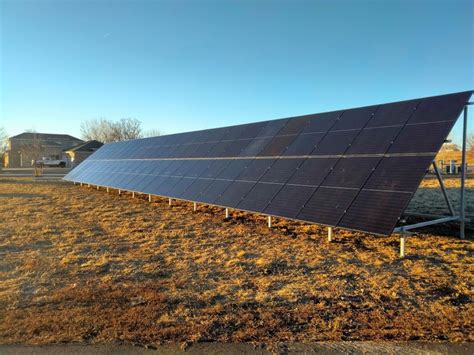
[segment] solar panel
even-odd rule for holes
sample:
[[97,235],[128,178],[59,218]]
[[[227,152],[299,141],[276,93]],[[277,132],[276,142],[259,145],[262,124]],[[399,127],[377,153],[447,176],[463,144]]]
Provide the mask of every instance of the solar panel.
[[298,219],[312,222],[317,221],[322,224],[334,226],[339,222],[345,211],[357,194],[358,190],[356,189],[345,189],[337,188],[319,187],[309,199],[307,196],[307,201],[298,214]]
[[264,211],[267,214],[291,218],[296,218],[299,212],[310,195],[314,192],[315,188],[310,186],[288,185],[284,185],[281,189],[274,197]]
[[327,225],[385,235],[391,233],[423,178],[427,170],[471,95],[471,91],[459,93],[276,120],[106,144],[66,175],[66,180],[228,207]]
[[266,183],[256,183],[250,191],[243,198],[237,206],[237,208],[249,211],[259,212],[263,212],[273,198],[278,192],[282,188],[282,184]]

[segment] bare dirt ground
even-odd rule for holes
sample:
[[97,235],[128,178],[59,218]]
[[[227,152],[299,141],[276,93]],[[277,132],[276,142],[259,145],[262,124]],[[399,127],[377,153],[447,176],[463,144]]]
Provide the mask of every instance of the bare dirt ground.
[[[182,202],[169,207],[166,200],[156,198],[151,204],[144,196],[132,199],[130,194],[120,195],[59,182],[0,177],[0,344],[121,343],[148,345],[175,343],[189,344],[208,341],[268,344],[349,340],[410,340],[459,342],[474,340],[473,272],[474,241],[457,239],[457,225],[419,231],[407,243],[407,258],[398,258],[398,236],[379,237],[337,229],[334,243],[326,242],[326,228],[276,219],[273,229],[268,229],[264,216],[233,212],[230,220],[225,221],[223,209],[201,206],[193,213],[191,204]],[[428,179],[413,201],[427,208],[423,195],[437,193]],[[468,204],[472,216],[474,180],[469,180]],[[448,181],[453,190],[457,183]],[[472,237],[473,229],[466,231]]]

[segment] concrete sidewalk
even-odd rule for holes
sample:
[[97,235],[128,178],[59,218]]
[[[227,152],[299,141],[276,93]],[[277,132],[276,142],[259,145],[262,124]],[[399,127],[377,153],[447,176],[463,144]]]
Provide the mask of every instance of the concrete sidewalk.
[[185,350],[179,345],[167,345],[146,348],[128,345],[119,345],[115,344],[105,345],[56,345],[36,346],[14,345],[0,345],[0,354],[23,354],[27,355],[36,354],[40,355],[47,354],[57,355],[62,354],[94,354],[98,355],[125,354],[163,354],[167,355],[184,354],[251,354],[259,355],[276,353],[283,354],[313,354],[317,353],[326,354],[368,354],[435,354],[466,355],[474,354],[474,343],[455,343],[399,342],[382,342],[362,341],[360,342],[322,342],[310,344],[302,344],[298,343],[288,344],[283,343],[275,347],[271,351],[261,348],[256,348],[250,344],[199,343],[190,346]]

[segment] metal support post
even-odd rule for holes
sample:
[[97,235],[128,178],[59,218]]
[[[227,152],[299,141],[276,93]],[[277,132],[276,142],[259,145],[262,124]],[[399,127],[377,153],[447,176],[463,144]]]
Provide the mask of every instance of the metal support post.
[[328,227],[328,242],[331,242],[333,237],[333,229],[332,227]]
[[403,229],[400,235],[400,256],[402,259],[405,255],[405,232]]
[[225,208],[225,218],[228,219],[229,217],[229,209],[227,208]]
[[272,217],[270,216],[268,216],[268,228],[272,228]]
[[460,203],[460,238],[463,239],[465,238],[465,187],[466,165],[466,150],[467,128],[468,110],[468,106],[466,105],[463,112],[463,127],[462,150],[462,159],[461,180]]
[[442,176],[435,161],[433,161],[432,165],[433,163],[434,170],[436,174],[445,200],[451,215],[454,216],[455,214],[455,212],[450,200],[447,194]]
[[194,212],[197,211],[197,204],[195,201],[193,204],[193,210]]

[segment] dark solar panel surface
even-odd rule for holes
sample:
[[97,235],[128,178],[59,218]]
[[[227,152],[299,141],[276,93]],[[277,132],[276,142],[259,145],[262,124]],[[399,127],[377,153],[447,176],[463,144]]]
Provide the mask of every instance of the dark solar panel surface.
[[106,144],[68,174],[66,180],[139,192],[240,209],[311,222],[386,235],[391,233],[470,96],[471,91],[440,96],[256,123]]

